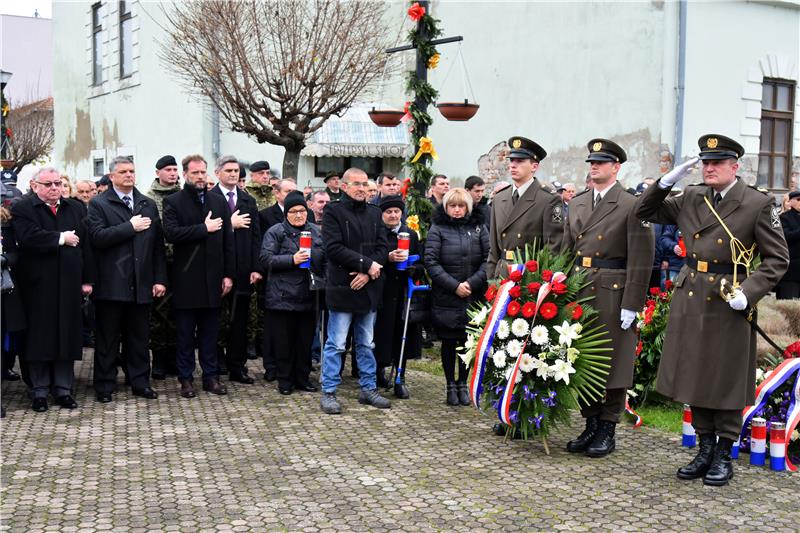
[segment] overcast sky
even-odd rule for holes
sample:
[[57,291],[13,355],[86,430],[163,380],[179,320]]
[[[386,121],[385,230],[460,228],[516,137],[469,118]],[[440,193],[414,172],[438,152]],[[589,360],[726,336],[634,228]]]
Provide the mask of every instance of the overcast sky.
[[45,18],[52,18],[52,4],[51,0],[2,0],[0,3],[0,14],[4,14],[22,16],[33,16],[38,9],[39,16]]

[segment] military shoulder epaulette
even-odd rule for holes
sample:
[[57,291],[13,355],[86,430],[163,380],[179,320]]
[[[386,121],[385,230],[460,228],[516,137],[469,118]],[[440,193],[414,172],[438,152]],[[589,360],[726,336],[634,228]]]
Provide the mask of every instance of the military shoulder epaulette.
[[581,192],[576,194],[573,198],[576,198],[587,193],[593,189],[585,189],[585,190]]
[[702,183],[698,183],[690,184],[686,187],[706,186],[706,184],[701,182]]
[[768,195],[770,194],[769,190],[765,188],[757,186],[758,185],[748,185],[748,187],[757,191],[763,194]]

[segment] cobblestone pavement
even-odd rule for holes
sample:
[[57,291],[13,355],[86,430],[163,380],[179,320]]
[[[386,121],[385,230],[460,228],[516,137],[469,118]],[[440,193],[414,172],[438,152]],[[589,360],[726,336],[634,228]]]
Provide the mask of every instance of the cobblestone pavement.
[[660,530],[798,530],[800,474],[781,474],[739,463],[732,484],[724,488],[704,487],[701,481],[680,482],[674,471],[694,454],[679,446],[679,436],[648,429],[620,429],[616,452],[604,460],[572,456],[562,449],[574,430],[565,429],[551,438],[551,456],[545,456],[540,442],[504,441],[487,430],[493,421],[469,409],[444,406],[443,379],[419,372],[410,373],[411,401],[395,401],[389,412],[358,405],[355,380],[347,378],[340,392],[346,411],[338,417],[320,414],[318,394],[297,393],[285,398],[263,380],[252,386],[229,384],[230,396],[218,397],[202,392],[193,400],[180,399],[176,380],[154,383],[160,396],[155,402],[133,397],[121,386],[112,404],[95,403],[88,381],[91,371],[90,354],[75,368],[79,373],[78,410],[68,411],[52,406],[46,414],[33,413],[20,382],[2,385],[8,415],[2,422],[2,531],[35,532],[107,531],[124,532],[169,531],[315,531]]

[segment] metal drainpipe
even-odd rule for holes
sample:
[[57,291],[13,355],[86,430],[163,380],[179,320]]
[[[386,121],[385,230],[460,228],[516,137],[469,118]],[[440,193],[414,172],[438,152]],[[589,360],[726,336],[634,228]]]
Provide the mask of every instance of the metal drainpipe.
[[212,103],[211,109],[212,115],[212,137],[211,141],[214,160],[218,159],[220,156],[220,114],[218,108]]
[[681,160],[682,156],[683,129],[684,115],[685,85],[686,49],[687,5],[686,0],[679,0],[679,32],[678,68],[677,104],[676,109],[676,126],[674,156],[674,163],[676,164]]

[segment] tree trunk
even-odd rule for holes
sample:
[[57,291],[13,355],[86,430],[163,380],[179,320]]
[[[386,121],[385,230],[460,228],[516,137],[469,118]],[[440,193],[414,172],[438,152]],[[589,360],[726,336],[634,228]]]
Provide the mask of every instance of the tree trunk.
[[287,148],[284,157],[282,171],[282,178],[292,178],[296,180],[298,179],[298,171],[300,154],[300,150],[291,150]]

